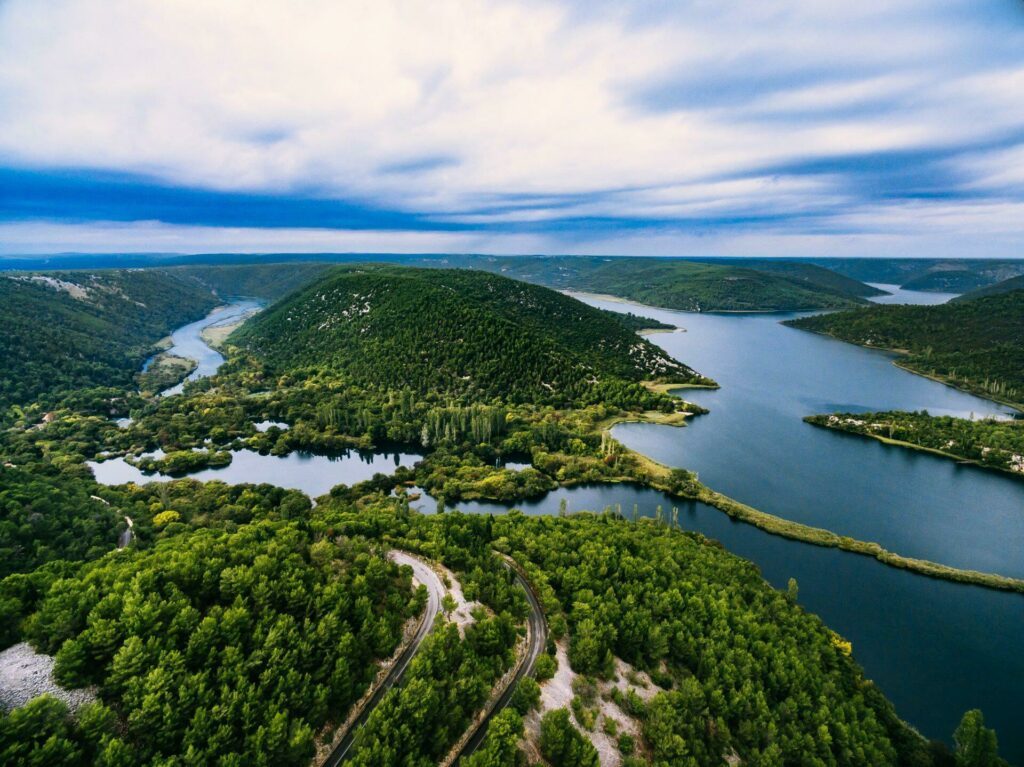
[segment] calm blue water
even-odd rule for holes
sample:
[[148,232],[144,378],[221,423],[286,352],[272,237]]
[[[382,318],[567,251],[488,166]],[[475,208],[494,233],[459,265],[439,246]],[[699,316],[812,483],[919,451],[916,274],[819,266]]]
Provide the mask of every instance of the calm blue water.
[[875,283],[866,283],[873,287],[887,291],[888,295],[872,297],[868,299],[875,303],[886,304],[934,305],[945,303],[958,295],[954,293],[927,292],[910,290],[906,290],[895,284]]
[[[224,361],[224,357],[204,342],[200,335],[205,328],[230,323],[245,315],[258,310],[263,304],[254,300],[242,300],[214,310],[207,317],[177,329],[171,334],[172,346],[166,351],[177,356],[197,361],[197,368],[182,382],[161,392],[160,397],[181,393],[185,382],[212,375]],[[149,358],[142,369],[147,369],[154,358]]]
[[[204,469],[184,476],[201,481],[219,480],[228,484],[265,483],[302,491],[315,498],[328,492],[337,484],[352,485],[372,478],[377,473],[392,474],[398,466],[411,466],[422,456],[405,453],[386,454],[352,451],[341,455],[327,456],[296,452],[283,456],[265,455],[249,450],[232,451],[232,463],[225,467]],[[178,478],[160,474],[145,474],[121,458],[114,458],[101,462],[88,462],[97,481],[103,484],[114,485],[132,482],[139,485]]]

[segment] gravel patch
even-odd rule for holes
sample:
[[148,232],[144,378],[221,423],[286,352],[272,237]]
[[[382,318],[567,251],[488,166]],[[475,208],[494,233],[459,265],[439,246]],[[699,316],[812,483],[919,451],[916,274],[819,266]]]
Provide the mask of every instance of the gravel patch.
[[94,688],[87,688],[68,690],[58,686],[53,677],[54,660],[51,656],[36,653],[29,644],[23,642],[10,647],[0,653],[0,707],[7,711],[24,705],[34,698],[47,693],[63,701],[73,710],[96,699]]

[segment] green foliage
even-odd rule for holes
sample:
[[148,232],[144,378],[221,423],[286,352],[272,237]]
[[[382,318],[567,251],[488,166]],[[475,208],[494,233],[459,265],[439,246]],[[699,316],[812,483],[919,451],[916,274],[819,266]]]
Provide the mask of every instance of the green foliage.
[[965,713],[954,734],[954,740],[956,745],[955,758],[958,767],[1007,767],[1007,763],[999,757],[996,733],[985,726],[982,712],[976,709]]
[[566,518],[535,518],[514,514],[495,520],[494,531],[514,556],[525,556],[542,571],[556,591],[569,621],[570,660],[578,673],[608,674],[610,658],[618,657],[641,668],[653,668],[664,662],[680,681],[675,691],[659,693],[648,707],[621,696],[622,707],[645,721],[645,735],[653,751],[669,763],[705,763],[732,747],[746,763],[799,763],[807,757],[834,765],[894,765],[925,750],[924,741],[910,733],[878,691],[864,679],[858,666],[834,644],[827,628],[763,581],[754,566],[693,535],[650,524],[633,524],[604,515],[576,514]]
[[597,767],[599,763],[597,751],[591,743],[581,735],[571,722],[568,710],[559,709],[545,714],[541,721],[540,742],[541,752],[553,767]]
[[558,257],[516,257],[506,258],[453,260],[452,264],[497,271],[511,277],[554,287],[605,293],[656,306],[689,311],[739,311],[796,310],[849,307],[863,302],[862,297],[878,293],[868,286],[818,265],[763,259],[741,264],[719,261],[708,263],[685,259],[655,258]]
[[333,266],[329,263],[317,262],[289,262],[285,263],[266,263],[235,265],[204,265],[171,267],[161,270],[178,279],[191,281],[227,300],[242,298],[259,298],[267,300],[276,300],[313,281]]
[[539,682],[543,682],[553,677],[557,670],[557,662],[553,655],[546,653],[542,653],[536,660],[534,668],[534,675]]
[[114,270],[85,273],[73,272],[49,272],[44,275],[17,275],[0,277],[0,325],[5,330],[0,336],[0,421],[14,420],[10,407],[39,401],[42,407],[50,407],[71,391],[94,386],[129,386],[153,344],[175,327],[200,318],[219,303],[208,289],[156,271]]
[[8,767],[48,767],[55,764],[64,767],[89,767],[93,765],[115,765],[120,763],[107,757],[116,747],[116,714],[99,702],[82,706],[74,718],[70,715],[66,705],[53,697],[46,695],[31,701],[24,706],[7,713],[0,709],[0,763]]
[[0,467],[0,580],[11,573],[31,571],[44,563],[58,559],[77,560],[95,558],[114,546],[121,528],[121,519],[114,509],[96,494],[100,490],[95,484],[70,480],[51,466],[33,464],[31,468],[13,467]]
[[932,306],[883,306],[792,320],[785,323],[794,327],[827,334],[850,342],[873,347],[906,351],[901,363],[912,370],[936,377],[965,389],[1010,402],[1024,400],[1024,291],[1014,291],[968,301]]
[[806,418],[809,423],[850,433],[907,443],[993,468],[1012,472],[1024,478],[1024,421],[997,420],[993,419],[974,420],[942,416],[931,416],[926,411],[916,412],[890,411],[874,413],[819,415]]
[[532,677],[527,676],[520,680],[517,685],[510,704],[520,715],[524,716],[539,705],[540,697],[540,687],[537,681]]
[[636,381],[653,378],[685,382],[697,380],[696,374],[626,328],[621,322],[576,300],[547,289],[480,272],[379,267],[339,268],[250,321],[230,338],[263,359],[274,372],[305,378],[324,369],[359,386],[385,390],[410,389],[420,394],[432,393],[478,401],[547,402],[599,401],[607,399],[599,384],[631,384],[633,398],[644,398]]
[[178,755],[188,763],[303,764],[312,756],[313,734],[329,717],[340,715],[361,694],[373,675],[373,661],[392,652],[411,603],[408,578],[400,578],[396,566],[353,541],[317,563],[310,555],[310,537],[294,522],[259,522],[233,532],[205,529],[163,539],[151,551],[120,552],[85,566],[77,578],[55,581],[25,629],[32,642],[47,653],[57,650],[55,675],[65,685],[99,684],[102,697],[116,706],[125,724],[121,739],[131,748],[131,764],[147,764]]
[[505,709],[494,717],[489,723],[486,737],[480,749],[461,763],[467,767],[515,767],[523,761],[517,745],[523,731],[522,718],[512,709]]

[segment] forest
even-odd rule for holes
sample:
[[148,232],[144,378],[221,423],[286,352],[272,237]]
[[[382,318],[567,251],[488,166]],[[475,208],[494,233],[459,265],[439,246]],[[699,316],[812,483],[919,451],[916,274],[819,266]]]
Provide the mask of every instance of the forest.
[[447,260],[454,265],[499,272],[507,276],[556,288],[603,293],[654,306],[685,311],[787,311],[851,307],[865,303],[863,297],[878,294],[876,289],[815,264],[766,260],[740,265],[721,258],[713,263],[687,259],[653,258],[538,257],[493,258],[466,257]]
[[899,364],[915,372],[930,376],[963,389],[1011,404],[1020,404],[1024,399],[1024,289],[935,306],[889,305],[789,320],[786,325],[825,334],[853,343],[901,352]]
[[96,386],[128,387],[155,343],[176,327],[202,317],[220,302],[207,290],[190,282],[148,270],[89,272],[54,272],[43,275],[6,274],[0,277],[0,322],[5,330],[0,336],[0,358],[5,373],[0,378],[0,424],[20,415],[20,408],[34,403],[36,414],[56,404],[65,396],[78,390]]
[[235,332],[229,340],[260,358],[273,374],[307,379],[321,370],[361,387],[395,391],[407,386],[420,395],[437,394],[479,402],[495,400],[555,404],[607,401],[607,390],[621,384],[633,389],[637,398],[646,398],[637,382],[645,380],[686,383],[703,381],[697,374],[638,336],[618,320],[559,293],[483,272],[362,266],[338,268],[321,280],[279,302]]
[[874,413],[815,415],[804,419],[809,423],[850,433],[903,443],[990,468],[1003,470],[1024,478],[1024,421],[987,419],[974,420],[944,416],[932,416],[926,412],[889,411]]

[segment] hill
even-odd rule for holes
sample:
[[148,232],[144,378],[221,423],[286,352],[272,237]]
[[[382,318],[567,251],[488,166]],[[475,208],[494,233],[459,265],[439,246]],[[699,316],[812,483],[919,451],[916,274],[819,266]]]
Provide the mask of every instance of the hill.
[[906,352],[900,363],[913,371],[937,378],[958,387],[1013,404],[1024,401],[1024,291],[1014,291],[936,306],[882,306],[788,321],[790,326],[822,333],[857,344]]
[[39,399],[44,407],[65,392],[98,385],[128,386],[154,344],[177,326],[200,318],[220,302],[208,290],[192,281],[153,271],[124,270],[88,272],[49,272],[45,274],[10,274],[0,277],[0,322],[5,330],[0,338],[0,419],[12,405],[24,405]]
[[260,298],[270,301],[278,299],[311,282],[333,267],[332,264],[321,262],[285,262],[215,266],[211,265],[181,266],[166,268],[165,272],[177,278],[193,280],[202,287],[225,299],[243,298]]
[[1024,273],[1024,260],[1016,259],[929,259],[907,258],[841,258],[837,259],[811,259],[812,263],[823,266],[854,279],[866,282],[894,284],[909,290],[962,293],[999,282]]
[[422,394],[433,393],[474,399],[541,402],[578,400],[599,384],[653,379],[683,382],[699,381],[698,375],[637,335],[614,317],[554,291],[482,272],[378,266],[340,267],[252,319],[229,339],[261,357],[273,371],[307,374],[323,371],[341,374],[359,386],[381,390],[409,388]]
[[952,299],[953,302],[969,301],[990,296],[1017,291],[1024,290],[1024,275],[1011,278],[998,283],[974,290]]
[[747,267],[745,259],[727,263],[707,263],[684,259],[658,258],[558,257],[448,258],[447,263],[496,272],[515,278],[556,288],[602,293],[661,307],[686,311],[781,311],[852,307],[865,303],[861,296],[877,294],[875,289],[811,264],[787,264],[783,262],[760,261],[764,269]]

